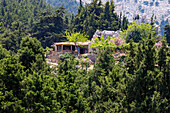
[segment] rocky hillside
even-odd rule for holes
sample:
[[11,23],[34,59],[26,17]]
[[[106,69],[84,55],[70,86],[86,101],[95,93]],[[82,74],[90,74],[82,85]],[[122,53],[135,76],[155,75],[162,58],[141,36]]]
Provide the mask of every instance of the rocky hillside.
[[79,2],[76,2],[80,0],[75,1],[77,0],[45,0],[46,2],[47,3],[48,3],[55,7],[59,7],[63,5],[64,9],[65,7],[69,13],[73,13],[76,14],[79,6]]
[[[162,27],[166,24],[169,24],[170,22],[170,0],[113,0],[115,4],[115,11],[119,14],[121,12],[128,18],[129,22],[132,22],[134,17],[138,14],[139,14],[141,19],[143,19],[148,22],[149,22],[152,15],[154,14],[154,18],[156,22],[156,24],[160,26],[160,30],[162,35],[163,35],[163,31]],[[89,3],[93,0],[81,0],[85,3]],[[102,0],[103,3],[110,0]],[[78,1],[80,0],[76,0]]]

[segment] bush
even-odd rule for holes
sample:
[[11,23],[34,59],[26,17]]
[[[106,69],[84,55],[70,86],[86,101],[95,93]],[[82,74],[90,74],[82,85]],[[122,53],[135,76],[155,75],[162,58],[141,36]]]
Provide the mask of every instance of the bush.
[[60,59],[63,60],[69,58],[73,56],[73,57],[75,56],[71,53],[65,53],[61,55],[60,54]]
[[154,32],[151,27],[150,28],[149,24],[136,22],[134,22],[130,25],[129,25],[127,30],[124,30],[123,37],[126,41],[127,43],[131,40],[129,39],[133,39],[134,42],[139,42],[139,40],[143,39],[147,39],[145,38],[149,37],[150,34],[153,34],[151,35],[155,34],[155,30]]

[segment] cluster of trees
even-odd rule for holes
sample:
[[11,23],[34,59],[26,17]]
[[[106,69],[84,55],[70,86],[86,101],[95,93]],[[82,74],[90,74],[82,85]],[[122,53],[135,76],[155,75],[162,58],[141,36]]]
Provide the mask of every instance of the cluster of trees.
[[[115,62],[113,54],[115,50],[106,46],[99,51],[93,70],[87,70],[88,65],[79,61],[74,58],[70,58],[58,63],[58,67],[51,68],[45,63],[44,52],[40,42],[35,38],[26,37],[22,40],[17,54],[10,55],[10,52],[1,46],[0,47],[0,112],[73,112],[144,112],[169,112],[169,86],[170,78],[169,80],[170,72],[170,48],[168,48],[165,39],[162,40],[162,45],[159,49],[155,47],[156,38],[152,35],[150,35],[145,39],[141,39],[137,44],[131,39],[128,45],[121,49],[126,53],[126,55],[122,62]],[[81,64],[81,67],[76,66]]]
[[52,42],[66,41],[65,35],[65,31],[73,31],[78,32],[80,31],[85,33],[89,36],[89,40],[97,29],[102,30],[112,30],[127,29],[127,24],[128,22],[126,18],[120,14],[119,17],[114,11],[114,6],[113,2],[108,2],[103,6],[100,0],[95,0],[90,4],[83,6],[81,0],[77,15],[73,15],[68,14],[66,9],[62,6],[57,9],[48,4],[43,0],[21,0],[15,1],[7,0],[3,0],[0,5],[0,19],[2,23],[0,23],[0,42],[3,46],[3,47],[16,53],[19,48],[21,43],[22,37],[29,36],[37,38],[41,43],[43,47],[49,47],[54,43]]
[[[106,48],[109,43],[104,40],[102,41],[106,43],[105,47],[100,49],[93,70],[87,70],[88,64],[77,60],[73,58],[66,59],[61,62],[59,62],[57,67],[51,68],[46,63],[44,56],[44,51],[43,47],[49,46],[54,42],[64,40],[63,37],[65,30],[79,32],[74,34],[78,37],[85,36],[80,34],[80,32],[85,32],[91,37],[97,28],[98,29],[115,30],[127,28],[127,21],[125,17],[117,16],[114,12],[113,14],[114,8],[113,2],[107,2],[103,7],[101,4],[101,0],[96,0],[84,7],[81,2],[76,16],[72,15],[70,22],[66,11],[62,6],[56,10],[52,7],[46,4],[44,0],[2,0],[0,6],[0,61],[0,112],[4,113],[13,112],[30,112],[34,113],[39,112],[106,112],[169,112],[169,97],[170,56],[170,49],[167,45],[166,40],[163,38],[161,42],[162,46],[158,48],[155,47],[157,37],[153,31],[153,28],[145,24],[133,25],[124,31],[127,44],[121,48],[126,54],[125,58],[119,62],[115,62],[113,54],[116,48]],[[169,27],[168,24],[165,28],[165,36],[169,37]],[[67,32],[66,33],[68,37],[72,35]],[[136,41],[137,35],[141,37]],[[139,32],[133,32],[137,30]],[[76,65],[82,65],[80,67]]]
[[[128,29],[123,31],[122,35],[126,40],[127,43],[130,42],[131,38],[134,42],[138,42],[142,39],[145,39],[149,37],[150,34],[155,35],[153,36],[157,35],[155,30],[154,23],[152,23],[152,21],[150,25],[146,23],[140,23],[135,21],[130,25],[128,25]],[[151,26],[153,27],[150,27]]]
[[[66,41],[65,31],[69,31],[82,32],[87,34],[89,39],[92,38],[93,34],[97,29],[102,30],[126,30],[127,28],[128,21],[125,16],[120,15],[118,16],[114,11],[114,3],[109,1],[104,5],[102,5],[101,0],[94,0],[91,4],[87,4],[83,7],[81,0],[80,1],[80,5],[78,9],[78,13],[74,16],[74,14],[70,15],[64,7],[60,7],[57,9],[48,4],[43,0],[6,0],[2,0],[0,4],[0,43],[5,49],[13,51],[11,52],[17,53],[21,43],[22,37],[29,36],[37,38],[42,44],[43,48],[52,46],[53,42]],[[169,29],[168,24],[165,29],[165,35],[169,41]]]
[[37,38],[42,44],[42,45],[45,49],[46,46],[50,47],[51,46],[53,42],[63,41],[66,39],[63,37],[65,30],[69,29],[68,28],[69,22],[69,15],[64,7],[60,7],[57,9],[48,4],[43,0],[14,0],[3,0],[0,5],[0,22],[1,20],[0,27],[0,42],[3,46],[3,47],[16,53],[17,52],[19,48],[21,43],[22,37],[29,36]]
[[71,30],[78,31],[82,31],[89,35],[89,38],[93,38],[92,37],[94,33],[97,29],[102,30],[112,30],[114,31],[122,29],[122,30],[127,29],[128,19],[127,21],[126,17],[121,14],[118,16],[115,12],[114,13],[115,9],[113,1],[109,2],[109,1],[105,3],[105,5],[102,4],[101,0],[92,0],[94,1],[90,4],[85,4],[87,5],[83,6],[81,0],[80,1],[80,6],[78,10],[77,14],[78,15],[72,16],[71,20],[71,24],[70,26]]
[[15,52],[15,54],[18,50],[19,49],[22,38],[23,37],[24,37],[27,35],[31,35],[30,32],[31,29],[34,23],[34,22],[38,21],[39,16],[40,12],[47,10],[51,11],[54,10],[51,6],[46,4],[44,0],[1,0],[0,5],[0,44],[2,44],[7,50],[11,50]]
[[45,11],[41,13],[40,14],[37,22],[34,23],[30,32],[32,37],[34,37],[38,39],[41,43],[44,48],[47,47],[51,47],[51,46],[54,42],[65,41],[67,41],[66,40],[63,35],[64,35],[66,29],[67,31],[68,27],[68,22],[69,24],[68,16],[66,14],[66,9],[62,7],[59,7],[58,9],[53,12],[51,11]]

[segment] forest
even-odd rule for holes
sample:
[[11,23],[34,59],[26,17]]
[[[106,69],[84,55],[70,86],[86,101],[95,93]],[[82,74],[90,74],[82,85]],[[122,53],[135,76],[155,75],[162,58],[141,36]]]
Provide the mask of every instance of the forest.
[[[102,5],[100,0],[95,0],[90,4],[83,6],[80,0],[80,4],[76,15],[69,13],[63,6],[56,8],[48,4],[43,0],[2,0],[0,4],[0,113],[31,113],[78,112],[95,112],[99,113],[108,112],[121,112],[123,113],[130,112],[163,113],[168,113],[170,100],[169,101],[170,63],[170,49],[168,45],[170,44],[170,25],[165,25],[165,35],[161,39],[156,35],[153,18],[151,18],[151,24],[134,22],[129,26],[128,21],[124,15],[114,13],[114,2],[108,2],[104,5]],[[67,41],[66,32],[78,32],[86,34],[86,38],[91,39],[96,30],[111,30],[115,31],[121,29],[125,42],[119,46],[112,45],[107,40],[102,43],[97,39],[93,46],[100,48],[96,56],[96,61],[92,70],[88,70],[89,64],[74,57],[71,57],[60,61],[57,66],[51,68],[49,64],[47,64],[45,56],[46,48],[51,46],[54,42]],[[120,57],[119,61],[117,62],[113,54],[120,49],[124,52],[125,55]],[[82,65],[79,67],[76,65]]]

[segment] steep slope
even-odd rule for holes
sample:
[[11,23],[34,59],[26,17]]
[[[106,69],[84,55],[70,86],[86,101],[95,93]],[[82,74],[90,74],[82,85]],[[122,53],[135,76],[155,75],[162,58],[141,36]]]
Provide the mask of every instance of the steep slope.
[[46,2],[47,3],[48,3],[55,7],[59,7],[63,5],[64,8],[66,8],[68,12],[76,14],[77,12],[77,10],[79,6],[79,2],[78,1],[80,0],[75,1],[77,0],[45,0]]
[[[166,24],[169,24],[170,22],[170,0],[112,0],[114,1],[115,5],[115,11],[119,14],[121,12],[128,18],[129,22],[132,22],[134,17],[138,15],[136,14],[139,14],[141,19],[142,21],[142,19],[148,22],[149,22],[152,15],[154,14],[154,18],[156,22],[156,24],[161,26],[160,31],[161,29],[161,33],[163,36],[163,31],[162,27]],[[86,3],[89,3],[93,0],[81,0]],[[103,4],[107,1],[110,1],[108,0],[101,0]],[[78,1],[80,0],[76,0]]]

